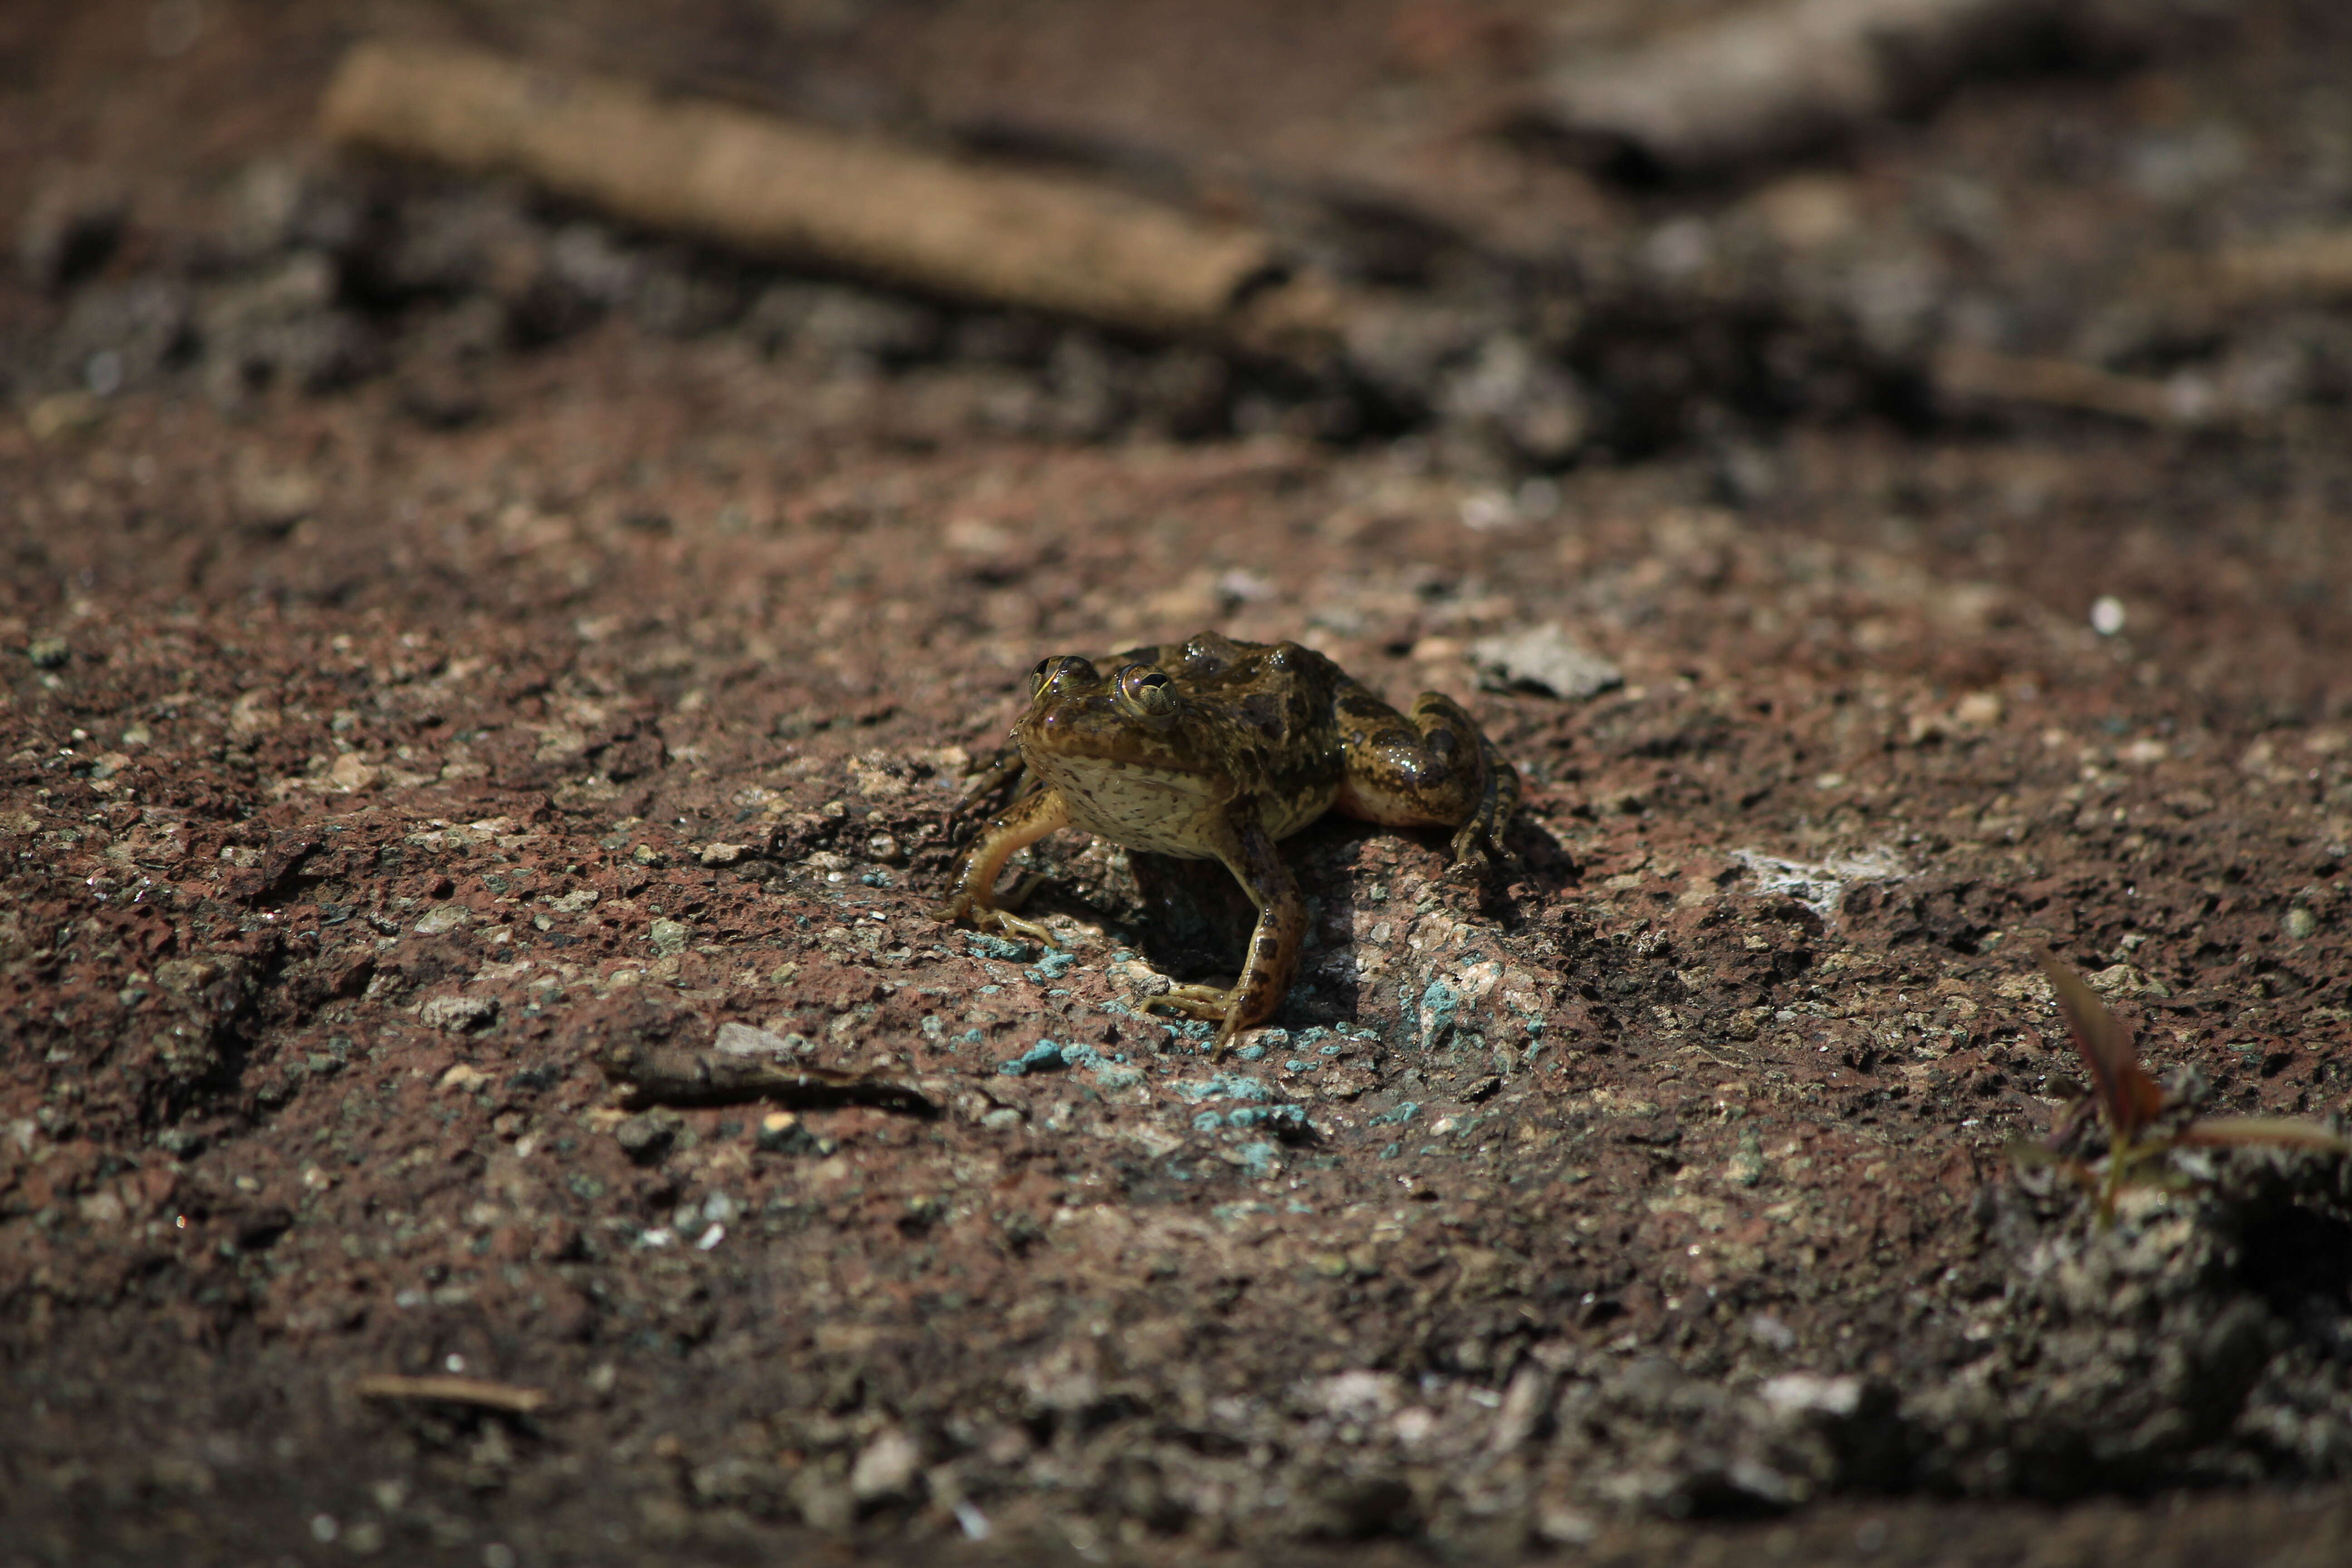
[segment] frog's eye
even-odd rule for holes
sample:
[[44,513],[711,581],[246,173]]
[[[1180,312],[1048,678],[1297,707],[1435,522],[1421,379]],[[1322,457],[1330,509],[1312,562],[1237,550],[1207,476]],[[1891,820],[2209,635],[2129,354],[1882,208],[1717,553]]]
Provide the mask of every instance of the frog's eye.
[[1144,716],[1157,717],[1171,714],[1177,707],[1177,695],[1170,677],[1163,672],[1148,667],[1135,666],[1122,672],[1119,680],[1119,691],[1129,706]]
[[1099,679],[1094,666],[1083,657],[1066,656],[1048,656],[1033,668],[1030,683],[1033,700],[1059,679],[1068,676],[1073,681],[1090,686]]

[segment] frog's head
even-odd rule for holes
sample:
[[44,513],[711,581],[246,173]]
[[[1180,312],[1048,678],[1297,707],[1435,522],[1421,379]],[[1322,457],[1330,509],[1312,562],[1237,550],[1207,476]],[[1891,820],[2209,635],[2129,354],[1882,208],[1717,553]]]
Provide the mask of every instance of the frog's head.
[[1103,674],[1087,658],[1062,655],[1043,659],[1031,670],[1031,705],[1015,727],[1014,735],[1024,752],[1071,760],[1086,759],[1129,762],[1161,767],[1182,767],[1189,759],[1182,734],[1187,704],[1175,683],[1166,672],[1145,663],[1129,663]]

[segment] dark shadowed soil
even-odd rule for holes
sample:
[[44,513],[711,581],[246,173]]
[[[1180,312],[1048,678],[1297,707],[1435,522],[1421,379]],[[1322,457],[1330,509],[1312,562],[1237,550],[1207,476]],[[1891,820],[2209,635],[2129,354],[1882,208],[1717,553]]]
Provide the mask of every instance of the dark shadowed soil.
[[[2352,1532],[2352,1178],[2321,1158],[2238,1153],[2129,1199],[2115,1228],[2003,1152],[2065,1117],[2074,1064],[2032,945],[2090,974],[2177,1090],[2213,1110],[2341,1118],[2352,1103],[2352,457],[2326,310],[2115,351],[2135,374],[2295,347],[2300,380],[2242,423],[2198,431],[1929,406],[1908,356],[1843,319],[1703,291],[1673,366],[1605,326],[1542,337],[1542,287],[1496,283],[1549,239],[1515,210],[1541,190],[1623,242],[1747,195],[1613,194],[1523,149],[1395,158],[1483,261],[1405,268],[1431,299],[1481,300],[1564,355],[1596,433],[1545,456],[1515,402],[1496,412],[760,273],[411,176],[337,171],[309,141],[308,110],[341,40],[395,23],[627,65],[636,21],[223,5],[27,5],[6,19],[0,195],[58,212],[0,299],[15,400],[0,439],[0,1563],[1185,1561],[2322,1564]],[[1227,966],[1226,899],[1071,834],[1033,857],[1060,955],[938,925],[954,801],[1015,715],[1034,660],[1201,630],[1309,642],[1400,702],[1430,687],[1461,697],[1528,781],[1514,873],[1483,893],[1446,881],[1444,838],[1327,820],[1289,842],[1315,917],[1285,1009],[1234,1058],[1144,1010],[1152,970]],[[1845,196],[1882,215],[2000,189],[2011,241],[1952,252],[1943,279],[2011,310],[2015,348],[2073,342],[2115,257],[2280,213],[2352,213],[2351,122],[2326,175],[2284,116],[2352,58],[2345,28],[2281,5],[2195,51],[2007,78],[1851,155]],[[677,82],[770,69],[793,108],[887,123],[992,121],[1014,58],[1098,132],[1158,122],[1175,154],[1362,181],[1335,148],[1367,125],[1433,124],[1521,68],[1534,24],[1508,7],[1250,8],[1255,58],[1305,60],[1284,113],[1221,110],[1217,49],[1195,40],[1140,108],[1085,69],[1135,42],[1084,10],[774,6],[733,53],[700,5],[645,57]],[[893,1104],[625,1102],[599,1059],[713,1051],[722,1027],[781,1064],[871,1073]],[[1483,680],[1474,645],[1548,622],[1618,670],[1576,699]],[[621,258],[627,288],[499,292],[476,254],[495,229]],[[2189,206],[2121,153],[2215,124],[2242,126],[2231,193]],[[1188,37],[1223,7],[1136,21]]]

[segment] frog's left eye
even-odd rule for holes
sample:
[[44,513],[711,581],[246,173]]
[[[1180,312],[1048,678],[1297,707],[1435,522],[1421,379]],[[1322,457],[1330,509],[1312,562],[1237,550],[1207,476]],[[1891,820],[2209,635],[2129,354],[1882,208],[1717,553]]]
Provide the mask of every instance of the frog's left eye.
[[1171,678],[1163,672],[1148,667],[1135,666],[1121,672],[1118,689],[1129,707],[1147,716],[1157,717],[1171,714],[1177,707],[1177,695]]
[[[1058,679],[1066,678],[1075,685],[1092,686],[1100,679],[1095,667],[1087,659],[1075,656],[1049,656],[1032,668],[1030,685],[1033,700]],[[1064,688],[1064,694],[1067,695],[1071,688]]]

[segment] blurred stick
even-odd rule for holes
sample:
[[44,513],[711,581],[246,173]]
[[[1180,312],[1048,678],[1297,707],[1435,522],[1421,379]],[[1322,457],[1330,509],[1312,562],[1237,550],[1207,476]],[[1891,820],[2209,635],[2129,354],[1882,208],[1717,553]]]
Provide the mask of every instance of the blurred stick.
[[2209,254],[2186,254],[2165,257],[2149,266],[2148,280],[2164,297],[2193,306],[2229,309],[2264,304],[2333,303],[2352,300],[2352,228],[2337,227],[2313,231],[2264,241],[2228,246]]
[[2199,385],[2119,375],[2078,362],[2047,357],[2011,356],[1975,348],[1956,346],[1944,349],[1933,364],[1933,384],[1939,397],[1964,402],[2020,403],[2093,413],[2160,427],[2200,427],[2219,423],[2223,413]]
[[[1074,180],[980,166],[709,101],[662,100],[630,82],[595,77],[559,77],[475,51],[371,42],[353,47],[339,67],[321,104],[322,127],[331,140],[480,174],[507,172],[635,225],[700,237],[748,254],[811,262],[941,295],[1061,314],[1158,335],[1230,336],[1249,331],[1241,307],[1276,271],[1272,243],[1255,230],[1213,226],[1153,202]],[[1299,308],[1272,311],[1275,329],[1297,331]]]
[[522,1415],[535,1412],[546,1404],[549,1397],[543,1391],[454,1375],[411,1376],[396,1374],[371,1374],[358,1379],[353,1389],[362,1397],[388,1400],[456,1404]]
[[1737,10],[1721,18],[1670,32],[1648,45],[1606,60],[1576,63],[1563,70],[1530,112],[1536,121],[1600,151],[1633,153],[1657,169],[1685,174],[1781,157],[1916,103],[2078,8],[2071,0],[1780,0]]

